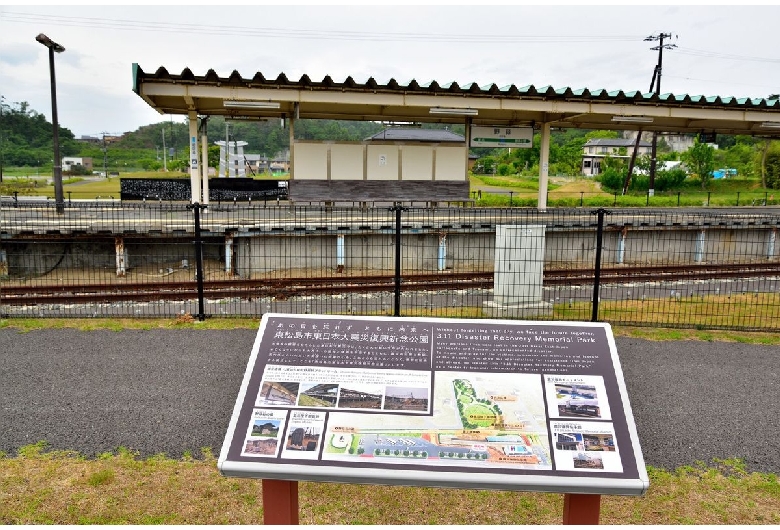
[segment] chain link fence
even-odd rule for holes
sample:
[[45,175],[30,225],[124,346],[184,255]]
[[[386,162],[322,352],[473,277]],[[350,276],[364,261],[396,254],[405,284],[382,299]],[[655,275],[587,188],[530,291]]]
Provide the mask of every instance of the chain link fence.
[[776,240],[780,214],[734,210],[709,211],[588,208],[550,209],[544,212],[529,208],[442,208],[299,206],[230,202],[204,206],[169,202],[71,202],[59,216],[51,203],[3,202],[0,209],[0,316],[27,317],[259,317],[266,312],[599,321],[622,325],[780,331],[780,278]]

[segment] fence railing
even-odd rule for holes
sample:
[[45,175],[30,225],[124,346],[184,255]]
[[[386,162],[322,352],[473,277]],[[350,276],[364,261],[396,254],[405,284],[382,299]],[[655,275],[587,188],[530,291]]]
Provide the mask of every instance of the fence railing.
[[52,203],[4,203],[0,207],[0,317],[118,317],[129,316],[258,317],[267,312],[499,318],[534,320],[596,320],[623,325],[780,331],[780,250],[776,244],[780,215],[774,213],[596,208],[549,209],[544,212],[529,208],[369,208],[301,207],[232,203],[188,206],[180,203],[67,203],[64,215],[57,215]]
[[[707,191],[683,191],[661,192],[657,191],[653,194],[632,192],[625,195],[619,192],[579,192],[550,190],[546,195],[548,207],[578,207],[645,207],[649,208],[674,207],[752,207],[775,206],[780,204],[780,193],[776,194],[768,191],[737,191],[730,193]],[[538,192],[532,190],[526,191],[513,191],[496,190],[492,191],[471,191],[471,197],[478,206],[536,207],[538,199]]]

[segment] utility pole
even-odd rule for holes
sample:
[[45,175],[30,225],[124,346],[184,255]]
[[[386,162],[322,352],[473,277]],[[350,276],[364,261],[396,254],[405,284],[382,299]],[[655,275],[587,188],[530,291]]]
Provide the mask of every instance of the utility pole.
[[[626,194],[629,183],[632,176],[633,170],[635,163],[642,134],[642,130],[641,128],[637,130],[637,135],[625,179],[623,184],[622,195]],[[650,91],[652,93],[655,82],[657,73],[657,66],[654,70],[653,76],[651,80]]]
[[63,46],[53,41],[42,33],[36,36],[36,41],[42,44],[48,48],[50,76],[52,109],[53,139],[53,176],[55,196],[55,205],[57,215],[64,215],[64,198],[62,178],[62,160],[60,155],[58,115],[57,110],[56,85],[54,58],[54,53],[61,53],[66,50]]
[[[658,60],[654,76],[656,84],[655,95],[660,95],[662,69],[663,49],[673,49],[677,47],[675,44],[664,44],[664,39],[673,37],[671,33],[661,33],[658,35],[652,35],[644,39],[646,41],[659,41],[659,45],[650,49],[658,51]],[[651,157],[649,180],[649,196],[654,196],[654,185],[657,162],[657,144],[658,132],[654,131],[652,136]]]
[[[3,181],[3,176],[4,154],[4,134],[2,129],[0,129],[0,183],[4,182]],[[0,95],[0,127],[3,123],[2,117],[3,113],[4,101],[4,96]]]
[[225,124],[226,131],[225,134],[225,179],[230,177],[230,154],[229,131],[229,124],[226,119]]
[[104,131],[102,134],[102,142],[103,158],[104,158],[103,162],[104,172],[103,176],[104,178],[108,178],[107,164],[107,150],[106,141],[105,136],[106,138],[106,134]]
[[165,141],[164,126],[163,126],[161,130],[162,133],[163,151],[164,172],[167,172],[167,154]]

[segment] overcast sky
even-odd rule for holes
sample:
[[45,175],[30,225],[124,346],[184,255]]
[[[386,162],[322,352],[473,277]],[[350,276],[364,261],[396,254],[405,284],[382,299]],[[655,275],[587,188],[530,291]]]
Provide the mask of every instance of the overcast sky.
[[295,81],[306,73],[316,82],[328,74],[338,83],[350,75],[359,83],[373,76],[380,84],[394,78],[400,83],[429,81],[507,85],[648,91],[658,52],[649,49],[659,43],[643,40],[666,32],[675,35],[666,41],[678,47],[663,53],[662,92],[761,98],[780,92],[780,6],[717,6],[695,5],[625,7],[620,5],[576,7],[563,5],[544,7],[530,5],[468,6],[220,6],[44,6],[0,5],[0,93],[8,104],[24,101],[51,120],[51,105],[47,49],[34,39],[41,32],[67,49],[55,57],[59,124],[78,136],[132,131],[143,125],[172,119],[157,113],[132,91],[132,64],[137,62],[146,73],[162,66],[176,75],[188,66],[195,75],[205,75],[210,67],[223,77],[236,70],[247,79],[259,71],[268,79],[283,73]]

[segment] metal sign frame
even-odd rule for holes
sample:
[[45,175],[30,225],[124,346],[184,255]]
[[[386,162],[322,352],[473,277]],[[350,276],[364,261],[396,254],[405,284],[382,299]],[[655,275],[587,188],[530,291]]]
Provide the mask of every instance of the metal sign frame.
[[[642,495],[650,485],[611,328],[604,323],[268,314],[262,318],[218,461],[218,468],[224,476],[296,481],[310,481],[593,494]],[[435,447],[456,451],[422,451],[413,447]],[[470,402],[474,410],[456,407],[455,402]],[[390,444],[398,449],[385,453]]]

